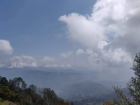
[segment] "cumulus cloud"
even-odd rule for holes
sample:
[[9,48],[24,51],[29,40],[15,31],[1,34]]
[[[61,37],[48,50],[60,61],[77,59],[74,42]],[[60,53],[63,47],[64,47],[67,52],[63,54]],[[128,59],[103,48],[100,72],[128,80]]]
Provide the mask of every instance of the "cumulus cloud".
[[27,56],[23,55],[24,56],[15,56],[11,58],[10,58],[9,62],[11,63],[8,65],[11,65],[7,67],[10,68],[17,68],[30,67],[37,67],[37,64],[36,59],[31,56]]
[[73,67],[69,64],[65,65],[66,64],[62,64],[58,66],[61,67]]
[[58,67],[58,64],[56,64],[56,59],[52,57],[46,56],[44,57],[40,60],[40,65],[44,67]]
[[43,62],[54,62],[55,60],[55,58],[47,56],[46,56],[44,57],[42,57],[44,58],[40,60]]
[[78,14],[79,13],[72,13],[68,15],[64,15],[59,18],[59,21],[65,22],[67,27],[67,31],[70,39],[71,39],[78,42],[87,48],[86,54],[88,55],[85,59],[95,67],[95,65],[97,65],[105,67],[111,67],[128,66],[128,64],[132,63],[132,62],[134,55],[140,51],[140,40],[139,42],[140,36],[140,5],[139,7],[140,1],[138,0],[97,0],[97,1],[93,7],[93,10],[91,14],[86,16]]
[[83,49],[79,49],[76,51],[76,55],[79,55],[84,53],[84,50]]
[[5,40],[0,40],[0,54],[9,54],[9,55],[13,53],[13,48],[11,46],[9,41]]
[[45,56],[41,59],[35,59],[35,58],[31,56],[27,56],[23,55],[21,56],[14,56],[10,58],[5,59],[7,60],[2,59],[4,60],[0,60],[0,68],[17,68],[32,67],[71,67],[71,66],[68,62],[64,62],[64,60],[60,60],[59,58],[59,60],[55,58],[47,56]]
[[86,52],[87,55],[92,55],[93,54],[93,50],[91,49],[87,49]]
[[[96,46],[98,42],[104,39],[105,39],[105,38],[102,33],[103,29],[103,28],[99,26],[101,25],[96,24],[93,22],[89,20],[87,20],[87,18],[83,16],[76,13],[73,13],[67,16],[65,15],[60,17],[59,20],[62,21],[66,22],[68,27],[69,37],[74,40],[77,41],[87,47],[91,47]],[[99,31],[96,31],[97,30]]]
[[[63,60],[65,59],[59,59],[52,57],[46,56],[42,58],[38,63],[39,66],[48,67],[71,67],[71,66],[67,61],[67,63]],[[63,52],[62,57],[66,58],[67,57],[71,55],[71,53],[72,52],[66,52],[68,53],[64,53]],[[69,54],[70,54],[70,55],[69,55]]]
[[61,56],[61,57],[66,58],[67,58],[72,55],[72,51],[70,51],[66,53],[62,53]]
[[59,67],[58,64],[47,64],[43,67]]

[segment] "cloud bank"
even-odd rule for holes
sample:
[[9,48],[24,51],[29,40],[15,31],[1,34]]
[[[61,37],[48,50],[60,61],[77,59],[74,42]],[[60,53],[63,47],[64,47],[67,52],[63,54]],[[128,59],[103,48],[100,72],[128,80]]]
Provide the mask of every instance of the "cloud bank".
[[[133,59],[134,55],[140,51],[140,40],[139,42],[140,36],[140,5],[139,7],[140,1],[138,0],[98,0],[93,7],[93,12],[89,15],[84,16],[77,13],[72,13],[68,15],[64,15],[59,18],[59,21],[66,23],[67,30],[68,36],[71,40],[73,40],[82,45],[87,49],[85,55],[86,56],[82,59],[85,59],[85,64],[89,65],[87,66],[92,66],[96,69],[100,67],[117,67],[115,68],[124,67],[128,67],[128,65],[132,64]],[[82,51],[77,51],[76,54],[77,55],[81,52],[85,52],[81,50]],[[82,58],[78,58],[79,60]]]
[[20,56],[15,56],[11,58],[10,57],[9,64],[7,67],[10,68],[17,68],[30,67],[37,67],[37,64],[36,59],[31,56],[27,56],[24,55]]

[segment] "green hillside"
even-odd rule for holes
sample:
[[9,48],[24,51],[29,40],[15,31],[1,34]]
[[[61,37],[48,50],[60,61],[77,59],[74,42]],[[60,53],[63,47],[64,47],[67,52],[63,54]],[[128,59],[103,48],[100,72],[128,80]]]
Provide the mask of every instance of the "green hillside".
[[18,105],[10,101],[2,101],[2,99],[0,99],[0,105]]
[[21,77],[17,77],[13,79],[11,79],[8,81],[5,77],[1,77],[0,75],[0,99],[1,97],[0,104],[3,105],[16,105],[16,104],[13,103],[17,103],[17,105],[65,105],[69,105],[69,104],[68,100],[67,102],[65,101],[61,98],[56,95],[54,91],[49,88],[40,88],[34,85],[31,85],[27,87],[27,84],[25,82]]
[[99,96],[104,94],[108,94],[112,92],[113,90],[106,88],[103,86],[94,82],[90,81],[84,81],[86,82],[82,82],[75,84],[71,85],[63,89],[63,92],[60,94],[59,95],[63,97],[71,96],[75,95],[79,95],[92,96]]

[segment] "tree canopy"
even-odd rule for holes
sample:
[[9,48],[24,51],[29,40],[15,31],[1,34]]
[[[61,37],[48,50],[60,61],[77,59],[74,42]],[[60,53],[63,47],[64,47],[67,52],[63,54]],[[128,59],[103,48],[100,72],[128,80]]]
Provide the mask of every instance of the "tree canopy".
[[20,77],[17,77],[13,79],[7,80],[6,77],[4,77],[0,76],[0,98],[4,99],[2,100],[7,100],[18,103],[21,105],[69,105],[70,103],[65,101],[57,96],[54,91],[49,88],[40,88],[34,85],[33,84],[27,87],[27,85],[24,80]]

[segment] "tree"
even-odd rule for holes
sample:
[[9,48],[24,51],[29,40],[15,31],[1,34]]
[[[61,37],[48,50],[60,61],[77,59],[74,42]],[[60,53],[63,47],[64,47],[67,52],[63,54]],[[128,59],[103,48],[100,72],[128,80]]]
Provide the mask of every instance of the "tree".
[[8,86],[8,79],[7,81],[6,77],[1,77],[0,80],[0,84],[2,84],[4,86]]
[[21,77],[17,77],[13,79],[15,85],[19,90],[22,84],[23,80]]
[[72,101],[70,104],[70,105],[74,105]]
[[69,103],[64,101],[64,100],[58,97],[57,96],[54,91],[49,88],[38,88],[34,85],[30,85],[27,89],[27,84],[23,81],[21,77],[17,77],[13,79],[10,79],[8,82],[7,79],[5,77],[1,77],[0,75],[0,97],[5,100],[9,100],[13,102],[20,103],[20,105],[69,105]]
[[35,93],[37,92],[37,87],[36,86],[32,84],[32,85],[29,86],[29,90],[30,88],[32,92]]
[[16,88],[16,87],[13,80],[11,78],[9,81],[8,87],[9,85],[9,89],[14,91]]
[[51,89],[49,88],[44,88],[43,91],[43,98],[47,101],[45,102],[49,105],[51,100],[50,96],[51,98]]
[[[58,103],[58,98],[54,91],[49,88],[45,88],[42,90],[42,94],[43,98],[44,99],[46,104],[51,105],[51,103]],[[62,101],[60,98],[59,102],[61,103]],[[66,104],[64,100],[63,99],[64,103],[65,104]],[[62,102],[62,104],[63,104],[63,103]]]
[[135,77],[132,77],[129,83],[127,83],[127,86],[128,92],[131,97],[131,98],[126,97],[123,93],[123,91],[119,88],[114,88],[115,90],[115,92],[117,96],[117,100],[114,100],[114,103],[117,105],[140,105],[140,53],[139,53],[137,54],[136,55],[134,59],[133,64],[133,65],[131,69],[134,71]]
[[0,92],[0,97],[5,100],[6,99],[8,99],[10,95],[11,91],[10,91],[9,87],[5,86],[3,86],[1,91]]

